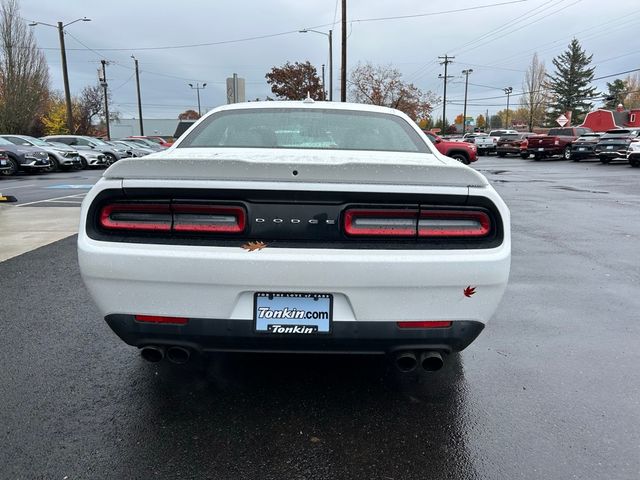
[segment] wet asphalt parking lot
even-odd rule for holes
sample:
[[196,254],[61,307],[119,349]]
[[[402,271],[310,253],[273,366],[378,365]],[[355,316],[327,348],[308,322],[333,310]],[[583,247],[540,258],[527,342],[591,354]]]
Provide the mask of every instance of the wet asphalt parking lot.
[[[100,318],[80,279],[75,253],[75,236],[0,263],[0,477],[10,479],[204,478],[315,479],[338,478],[399,479],[640,479],[640,208],[640,169],[594,162],[532,161],[483,157],[475,166],[489,177],[512,211],[513,251],[511,280],[500,308],[479,339],[437,373],[400,375],[380,357],[251,355],[218,355],[183,366],[144,363],[135,350],[120,341]],[[51,190],[25,188],[22,202],[56,198]],[[54,178],[60,184],[71,184],[70,173]]]

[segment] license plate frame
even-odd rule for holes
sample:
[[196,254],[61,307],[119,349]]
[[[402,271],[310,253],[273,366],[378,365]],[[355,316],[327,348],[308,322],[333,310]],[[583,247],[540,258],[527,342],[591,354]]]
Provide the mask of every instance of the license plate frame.
[[254,292],[253,329],[255,333],[260,334],[276,336],[286,335],[300,337],[300,336],[331,335],[333,328],[333,295],[325,293],[293,292]]

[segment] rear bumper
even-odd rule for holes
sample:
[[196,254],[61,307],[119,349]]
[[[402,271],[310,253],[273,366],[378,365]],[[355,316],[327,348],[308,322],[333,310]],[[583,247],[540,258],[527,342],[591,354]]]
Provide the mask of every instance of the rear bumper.
[[254,333],[252,320],[227,320],[192,318],[185,326],[148,324],[136,322],[132,315],[119,315],[115,314],[105,318],[112,330],[125,342],[130,345],[140,347],[148,345],[181,346],[199,352],[228,351],[260,352],[353,353],[369,353],[378,354],[410,349],[421,350],[437,350],[443,352],[463,351],[484,329],[482,322],[466,321],[454,322],[450,328],[416,329],[399,329],[394,322],[334,322],[332,333],[328,335],[298,336]]

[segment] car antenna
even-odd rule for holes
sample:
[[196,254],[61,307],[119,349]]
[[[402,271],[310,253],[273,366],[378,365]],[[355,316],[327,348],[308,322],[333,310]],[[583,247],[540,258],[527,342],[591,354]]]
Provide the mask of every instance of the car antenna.
[[307,98],[303,100],[303,103],[315,103],[314,100],[310,97],[310,93],[311,92],[307,91]]

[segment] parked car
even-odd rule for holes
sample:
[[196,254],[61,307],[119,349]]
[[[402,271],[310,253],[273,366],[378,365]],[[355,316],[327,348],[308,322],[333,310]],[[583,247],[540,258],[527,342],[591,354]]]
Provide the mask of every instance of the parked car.
[[636,141],[631,143],[628,148],[627,157],[629,162],[632,167],[636,168],[640,167],[640,141]]
[[508,280],[511,248],[509,210],[483,175],[439,153],[415,123],[401,111],[370,105],[306,101],[260,102],[227,105],[211,110],[169,150],[145,158],[123,160],[108,168],[83,201],[78,240],[79,264],[83,279],[107,323],[123,341],[139,348],[145,360],[185,363],[192,354],[221,350],[241,351],[386,353],[401,370],[440,368],[448,353],[462,350],[477,337],[497,307]]
[[44,141],[34,137],[22,135],[1,135],[0,137],[5,139],[16,145],[29,146],[40,148],[48,153],[50,164],[49,171],[55,171],[60,169],[67,170],[74,168],[80,168],[82,163],[77,151],[68,147],[59,147],[51,145]]
[[128,155],[125,149],[112,146],[99,139],[87,136],[73,135],[55,135],[51,136],[43,137],[44,140],[49,141],[53,141],[63,143],[71,146],[80,150],[92,149],[104,154],[104,163],[108,166],[123,158],[127,158]]
[[424,132],[440,153],[467,165],[473,162],[477,161],[477,153],[475,145],[459,141],[452,141],[444,140],[430,131],[424,131]]
[[592,133],[591,129],[583,127],[563,127],[559,128],[551,128],[546,135],[539,135],[528,138],[528,143],[527,152],[537,160],[554,156],[561,156],[568,161],[571,157],[571,144],[579,137],[587,133]]
[[639,131],[634,129],[616,129],[606,131],[600,138],[595,147],[595,153],[603,164],[607,164],[614,160],[622,160],[627,161],[627,155],[630,144],[637,141]]
[[571,160],[576,161],[587,158],[596,156],[595,152],[595,148],[602,134],[600,133],[590,132],[592,133],[585,133],[571,143],[571,151],[570,156]]
[[63,143],[50,140],[45,142],[52,146],[63,150],[66,149],[69,151],[77,151],[80,158],[81,165],[77,168],[83,169],[90,167],[101,166],[107,166],[107,161],[105,156],[102,152],[94,150],[90,147],[77,145],[79,146],[71,147],[64,143]]
[[151,148],[147,148],[133,142],[129,142],[124,140],[115,140],[110,143],[115,144],[127,149],[128,152],[130,152],[132,157],[141,157],[150,154],[155,152]]
[[486,133],[478,132],[475,132],[471,133],[465,133],[463,136],[463,141],[470,143],[475,143],[476,138],[481,137],[486,137],[489,135]]
[[160,136],[131,136],[127,138],[130,138],[143,139],[161,146],[161,147],[166,148],[167,148],[173,145],[173,141],[168,141],[164,138]]
[[507,129],[499,129],[497,130],[493,130],[489,132],[489,135],[476,137],[475,142],[477,149],[479,155],[487,155],[497,152],[497,145],[498,141],[502,135],[513,134],[519,133],[515,130]]
[[161,151],[166,150],[167,147],[164,147],[159,144],[145,138],[127,137],[125,141],[137,144],[145,148],[149,148],[155,151]]
[[3,175],[13,175],[20,171],[30,172],[45,171],[50,168],[50,163],[48,153],[40,148],[30,146],[16,145],[9,141],[0,137],[0,147],[7,155],[11,168],[2,172]]
[[521,155],[523,143],[527,144],[527,139],[536,134],[529,132],[523,132],[519,133],[510,133],[501,135],[496,144],[496,152],[498,157],[506,157],[507,154]]

